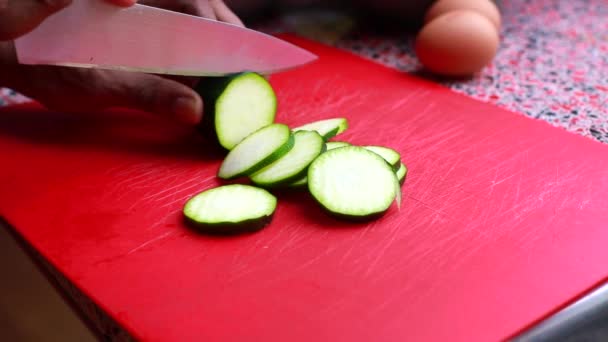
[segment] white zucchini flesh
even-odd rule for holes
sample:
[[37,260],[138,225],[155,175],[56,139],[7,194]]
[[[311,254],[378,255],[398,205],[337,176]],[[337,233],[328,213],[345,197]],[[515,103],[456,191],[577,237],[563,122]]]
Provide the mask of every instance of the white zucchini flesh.
[[328,151],[320,155],[310,166],[308,172],[308,189],[317,202],[330,213],[346,218],[357,219],[373,218],[386,212],[395,199],[400,205],[400,187],[396,174],[389,164],[379,155],[364,148],[356,146],[349,146]]
[[401,157],[399,153],[395,150],[391,148],[383,146],[363,146],[367,149],[379,155],[383,158],[393,167],[396,172],[400,166],[401,162]]
[[257,185],[262,186],[274,186],[291,182],[304,176],[310,163],[322,153],[325,151],[325,142],[321,136],[315,131],[299,131],[294,134],[294,145],[292,149],[280,158],[251,176],[251,180]]
[[272,88],[266,79],[255,73],[244,73],[233,78],[216,101],[215,106],[215,128],[219,142],[226,149],[231,150],[247,136],[263,127],[273,123],[275,119],[277,104],[276,96]]
[[294,128],[294,132],[305,130],[318,132],[326,141],[345,131],[348,127],[348,121],[344,118],[331,118],[313,122]]
[[[342,147],[351,146],[351,144],[347,142],[339,141],[331,141],[326,143],[326,151]],[[299,188],[307,185],[307,177],[306,175],[288,185],[290,186],[289,187],[295,188]]]
[[254,173],[275,161],[291,150],[294,143],[294,138],[289,127],[283,124],[271,124],[251,134],[238,144],[230,151],[219,168],[218,176],[223,179],[231,179],[249,175]]
[[209,189],[194,196],[186,202],[183,212],[188,222],[196,228],[207,232],[220,233],[231,233],[245,231],[251,231],[259,229],[270,223],[277,206],[277,200],[275,196],[265,190],[253,186],[238,184],[231,184]]

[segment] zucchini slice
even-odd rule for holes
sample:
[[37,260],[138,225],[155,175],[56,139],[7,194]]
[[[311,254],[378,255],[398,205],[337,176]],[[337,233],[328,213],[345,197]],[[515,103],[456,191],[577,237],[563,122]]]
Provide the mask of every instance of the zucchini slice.
[[219,144],[227,150],[231,150],[247,136],[263,127],[273,123],[275,119],[277,108],[277,101],[275,92],[266,79],[260,75],[252,72],[246,72],[227,77],[210,77],[201,79],[196,91],[201,95],[205,107],[204,114],[204,124],[209,128]]
[[407,172],[408,170],[406,166],[402,163],[401,163],[399,168],[396,172],[396,174],[400,183],[400,185],[403,185],[405,181]]
[[401,157],[399,153],[394,149],[382,146],[365,146],[363,147],[379,155],[387,161],[394,169],[396,172],[399,168],[401,163]]
[[208,233],[235,233],[259,230],[271,222],[277,205],[277,198],[265,190],[253,186],[238,184],[233,184],[213,188],[197,194],[187,201],[183,209],[183,213],[188,223],[195,228]]
[[271,187],[289,183],[305,176],[308,167],[312,161],[325,151],[325,142],[321,136],[315,131],[299,131],[294,133],[294,145],[292,149],[280,158],[251,176],[253,183],[262,187]]
[[[339,141],[332,141],[326,143],[326,151],[332,150],[333,149],[342,147],[351,146],[351,144],[347,142]],[[288,185],[288,187],[293,188],[299,188],[307,186],[308,180],[307,182],[307,177],[305,174],[304,176],[293,182]]]
[[294,128],[294,132],[305,130],[310,131],[317,131],[326,141],[345,131],[348,127],[348,121],[344,118],[331,118],[310,123]]
[[397,177],[393,169],[382,157],[362,147],[354,146],[348,146],[324,152],[310,166],[308,172],[308,189],[317,202],[329,213],[345,219],[364,220],[376,218],[384,214],[395,199],[400,205],[400,189]]
[[292,149],[294,142],[294,137],[288,126],[281,124],[271,124],[251,134],[238,144],[231,150],[223,161],[218,172],[218,177],[225,179],[232,179],[250,175],[272,163],[280,158]]
[[351,146],[351,144],[347,142],[337,141],[332,141],[326,143],[327,150],[331,150],[337,148],[348,146]]
[[[351,146],[351,144],[347,142],[337,141],[326,142],[326,151],[342,147]],[[291,188],[298,188],[306,186],[308,182],[307,176],[306,175],[288,185]]]
[[293,182],[288,185],[289,188],[299,188],[306,187],[308,183],[308,179],[307,176],[305,176]]

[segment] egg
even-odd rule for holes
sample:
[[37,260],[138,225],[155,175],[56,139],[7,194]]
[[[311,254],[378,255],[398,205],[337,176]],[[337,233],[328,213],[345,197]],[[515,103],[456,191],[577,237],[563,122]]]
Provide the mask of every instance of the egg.
[[500,29],[501,23],[501,16],[497,5],[491,0],[439,0],[432,5],[427,11],[424,19],[424,23],[427,23],[440,16],[449,12],[457,10],[471,10],[483,15],[493,23],[497,29]]
[[441,15],[426,24],[417,35],[415,43],[415,51],[419,60],[429,71],[448,76],[467,76],[479,71],[491,62],[498,49],[499,43],[499,36],[498,31],[492,22],[484,16],[474,11],[468,10],[456,10]]

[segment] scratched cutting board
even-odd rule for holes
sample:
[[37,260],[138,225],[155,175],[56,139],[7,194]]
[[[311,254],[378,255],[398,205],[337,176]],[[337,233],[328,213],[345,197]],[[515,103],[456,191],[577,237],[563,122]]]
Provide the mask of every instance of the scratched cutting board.
[[394,206],[384,218],[366,225],[351,225],[326,217],[304,193],[282,194],[274,222],[259,233],[229,238],[210,237],[193,233],[182,224],[180,211],[187,197],[219,184],[214,176],[220,162],[217,155],[205,149],[204,141],[190,129],[136,112],[83,113],[73,114],[47,112],[34,104],[0,111],[0,213],[54,266],[138,339],[161,341],[380,341],[489,341],[507,338],[545,317],[606,279],[608,254],[608,147],[539,122],[463,97],[439,86],[314,43],[288,37],[321,56],[315,64],[271,78],[279,97],[278,121],[293,125],[339,115],[349,119],[350,128],[340,139],[362,144],[379,144],[397,147],[409,169],[401,211]]

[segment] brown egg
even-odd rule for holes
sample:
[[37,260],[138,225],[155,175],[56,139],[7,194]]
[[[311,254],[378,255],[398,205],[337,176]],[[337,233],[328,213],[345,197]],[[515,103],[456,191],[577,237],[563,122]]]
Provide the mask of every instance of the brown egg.
[[427,23],[416,36],[415,50],[419,60],[427,69],[435,73],[451,76],[467,76],[480,70],[488,64],[496,54],[499,43],[499,34],[493,23],[484,16],[476,12],[468,10],[457,10],[442,15]]
[[471,10],[479,13],[483,15],[493,23],[497,29],[500,29],[501,23],[501,16],[498,8],[492,0],[439,0],[430,7],[425,16],[424,23],[427,23],[440,16],[449,12],[457,10]]

